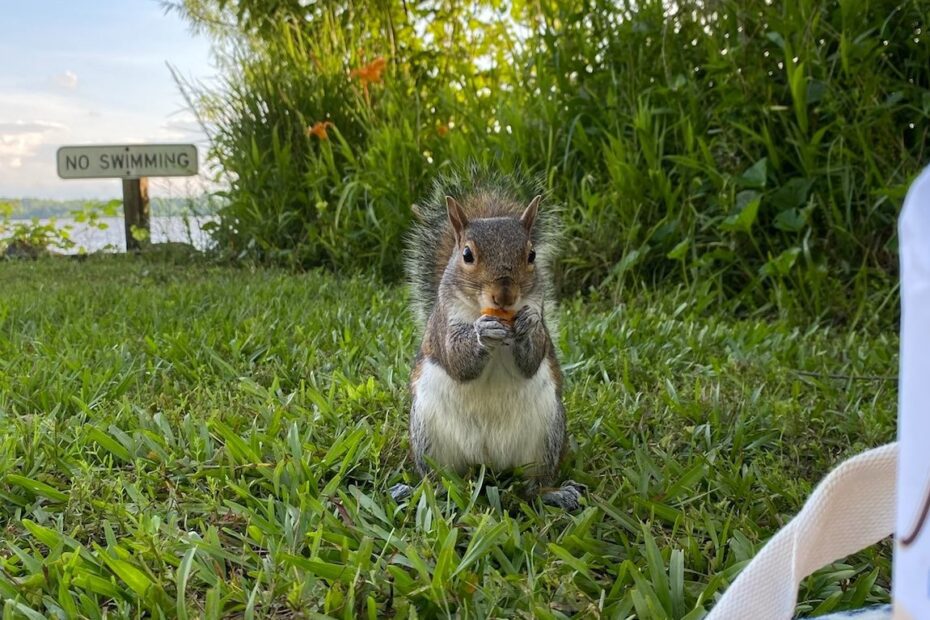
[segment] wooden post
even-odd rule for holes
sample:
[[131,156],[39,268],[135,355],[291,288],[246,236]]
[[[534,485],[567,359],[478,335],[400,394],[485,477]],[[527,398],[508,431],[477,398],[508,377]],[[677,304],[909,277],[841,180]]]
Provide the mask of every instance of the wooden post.
[[150,217],[149,204],[148,181],[146,177],[135,179],[123,179],[123,199],[126,245],[127,251],[140,251],[140,245],[131,232],[133,227],[140,228],[150,233]]

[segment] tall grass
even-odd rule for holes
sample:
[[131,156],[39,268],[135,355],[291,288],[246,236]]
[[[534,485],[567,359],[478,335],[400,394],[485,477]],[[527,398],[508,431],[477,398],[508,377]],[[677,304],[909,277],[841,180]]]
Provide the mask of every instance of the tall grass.
[[[429,179],[447,166],[473,159],[506,169],[520,164],[545,177],[554,197],[564,204],[569,235],[560,268],[564,290],[598,290],[622,295],[629,285],[680,284],[741,309],[778,308],[854,320],[875,313],[876,302],[893,300],[896,264],[895,219],[907,184],[925,162],[930,112],[930,50],[926,38],[928,3],[922,0],[747,2],[616,3],[608,0],[454,4],[421,1],[391,7],[377,2],[320,2],[306,9],[265,0],[205,4],[236,25],[213,30],[221,41],[237,41],[218,89],[188,88],[214,141],[212,156],[229,183],[228,204],[216,233],[223,247],[241,258],[349,270],[374,266],[388,279],[400,276],[399,244],[411,217],[410,205],[424,193]],[[380,56],[388,63],[380,81],[363,83],[356,71]],[[315,123],[327,121],[327,140],[307,132]]]

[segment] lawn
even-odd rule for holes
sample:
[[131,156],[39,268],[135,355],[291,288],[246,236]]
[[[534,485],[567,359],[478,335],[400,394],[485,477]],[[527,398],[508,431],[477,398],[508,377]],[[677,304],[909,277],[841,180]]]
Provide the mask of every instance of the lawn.
[[[763,542],[795,513],[818,479],[840,459],[895,438],[897,334],[771,319],[742,320],[698,306],[686,293],[627,293],[619,305],[605,298],[567,300],[562,304],[559,345],[567,376],[566,403],[574,450],[562,473],[589,486],[583,510],[573,515],[519,498],[506,476],[479,471],[469,480],[447,479],[447,495],[423,485],[406,503],[394,504],[386,490],[407,474],[406,382],[417,334],[403,291],[370,278],[192,265],[129,257],[0,263],[0,586],[5,618],[12,617],[415,617],[524,617],[699,618]],[[887,542],[816,573],[801,586],[801,611],[817,612],[888,600],[891,548]]]

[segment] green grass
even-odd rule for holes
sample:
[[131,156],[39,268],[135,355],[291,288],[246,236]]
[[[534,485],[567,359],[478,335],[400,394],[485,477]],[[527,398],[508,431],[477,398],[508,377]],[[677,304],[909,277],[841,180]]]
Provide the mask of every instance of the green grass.
[[[570,514],[517,498],[506,478],[480,472],[470,480],[450,480],[446,498],[425,487],[399,506],[385,492],[406,475],[406,379],[417,336],[401,291],[364,277],[342,280],[328,274],[183,266],[126,257],[0,264],[0,588],[4,617],[369,617],[578,617],[699,618],[763,542],[795,513],[818,479],[840,459],[894,438],[896,383],[897,335],[776,321],[739,321],[712,311],[692,312],[699,301],[682,294],[629,293],[619,307],[598,299],[563,304],[560,344],[568,382],[566,402],[576,446],[563,474],[590,485],[583,512]],[[801,611],[819,611],[888,600],[891,548],[886,542],[820,572],[801,585]]]

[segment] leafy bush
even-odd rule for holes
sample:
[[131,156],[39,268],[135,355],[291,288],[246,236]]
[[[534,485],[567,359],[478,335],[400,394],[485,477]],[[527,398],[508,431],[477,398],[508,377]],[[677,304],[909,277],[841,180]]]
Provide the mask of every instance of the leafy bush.
[[[69,224],[59,224],[56,218],[49,218],[43,221],[38,217],[27,219],[12,219],[17,210],[17,204],[5,201],[0,203],[0,256],[15,258],[35,258],[49,253],[52,249],[63,250],[72,250],[76,244],[71,238],[71,231],[73,227]],[[82,203],[79,208],[71,210],[70,215],[76,222],[82,223],[91,228],[105,229],[109,226],[101,218],[114,216],[121,203],[118,199],[104,204],[92,200]]]
[[213,139],[212,157],[229,186],[216,235],[222,247],[241,258],[352,270],[374,266],[389,279],[400,276],[400,244],[410,219],[410,207],[440,169],[474,159],[506,170],[519,164],[544,176],[554,197],[564,204],[568,236],[561,268],[564,289],[621,292],[631,283],[684,283],[745,309],[776,307],[851,318],[873,309],[874,294],[890,296],[896,268],[895,219],[907,184],[925,161],[930,112],[930,47],[926,43],[927,2],[894,0],[786,3],[688,0],[670,5],[657,0],[632,5],[603,0],[499,3],[476,1],[464,7],[434,2],[383,3],[355,1],[305,3],[264,0],[189,0],[180,7],[195,23],[211,29],[226,50],[222,86],[212,89],[188,84],[186,89]]

